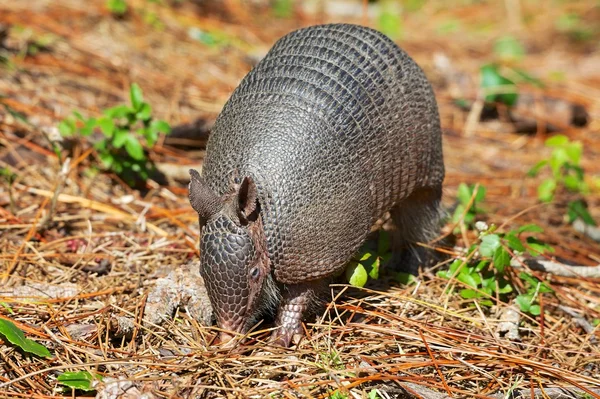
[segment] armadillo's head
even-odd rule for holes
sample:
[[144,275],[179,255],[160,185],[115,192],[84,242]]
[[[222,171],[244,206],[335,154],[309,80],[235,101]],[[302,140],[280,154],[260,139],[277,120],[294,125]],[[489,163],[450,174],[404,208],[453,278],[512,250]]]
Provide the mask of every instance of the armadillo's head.
[[[201,254],[200,268],[219,327],[225,330],[241,333],[246,332],[263,310],[262,302],[272,297],[274,284],[270,274],[270,267],[260,213],[260,204],[257,197],[257,189],[251,177],[245,177],[239,184],[234,182],[229,193],[220,197],[210,189],[196,170],[190,170],[191,178],[189,189],[190,202],[199,215],[201,228],[200,249]],[[227,341],[231,336],[226,333],[221,333],[221,341]]]

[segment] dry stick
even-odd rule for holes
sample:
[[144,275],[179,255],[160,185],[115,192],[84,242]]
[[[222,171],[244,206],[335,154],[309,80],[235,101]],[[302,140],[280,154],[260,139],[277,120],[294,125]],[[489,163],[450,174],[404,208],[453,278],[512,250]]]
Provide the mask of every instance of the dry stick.
[[578,218],[573,222],[573,228],[580,233],[585,235],[595,241],[600,243],[600,228],[598,227],[586,224],[584,221]]
[[433,354],[429,346],[421,329],[419,329],[419,334],[424,345],[429,355],[436,370],[449,397],[453,397],[452,396],[449,386],[448,386],[443,374],[440,369],[438,363]]
[[23,242],[20,247],[15,253],[12,261],[2,281],[2,285],[6,285],[9,278],[16,268],[21,253],[24,249],[27,243],[33,236],[36,232],[37,221],[40,217],[42,212],[46,206],[48,202],[48,198],[45,198],[42,203],[42,204],[37,212],[35,217],[34,222]]
[[[137,217],[113,207],[96,201],[66,194],[58,194],[58,201],[66,203],[77,203],[86,208],[110,214],[135,223]],[[53,196],[53,193],[47,190],[38,189],[33,187],[28,187],[21,185],[19,185],[21,189],[25,189],[30,193],[50,198]],[[161,236],[168,236],[168,233],[155,225],[148,223],[145,225],[153,232]]]
[[70,158],[67,158],[63,164],[59,173],[58,177],[58,181],[55,188],[54,193],[51,199],[49,211],[40,222],[38,228],[41,232],[42,231],[46,230],[47,226],[51,223],[56,210],[57,201],[60,193],[63,189],[65,185],[68,175],[70,171],[69,164],[70,166]]
[[550,260],[536,258],[532,259],[524,259],[521,257],[515,258],[511,261],[511,267],[518,269],[523,269],[522,263],[526,264],[529,269],[544,272],[557,276],[566,277],[598,278],[600,278],[600,265],[595,266],[567,265]]

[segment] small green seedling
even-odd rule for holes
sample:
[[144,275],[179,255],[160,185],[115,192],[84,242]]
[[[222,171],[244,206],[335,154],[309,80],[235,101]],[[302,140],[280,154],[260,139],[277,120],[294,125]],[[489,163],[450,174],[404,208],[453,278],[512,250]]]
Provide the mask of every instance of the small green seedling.
[[92,375],[92,374],[86,371],[80,371],[76,372],[65,372],[59,375],[57,379],[60,384],[70,388],[74,390],[79,390],[87,392],[94,391],[95,389],[94,385],[94,381],[102,381],[103,377],[101,375],[97,374]]
[[494,45],[494,51],[497,61],[483,65],[480,69],[480,86],[483,92],[485,101],[489,103],[501,103],[510,107],[516,105],[518,98],[518,89],[517,84],[522,83],[527,83],[539,87],[543,87],[542,82],[532,76],[524,70],[516,66],[523,58],[525,54],[525,49],[519,40],[512,36],[503,36],[496,41]]
[[128,10],[128,6],[126,1],[124,0],[107,0],[106,2],[106,6],[111,13],[115,16],[117,17],[121,17],[125,15],[126,14]]
[[30,339],[26,338],[24,334],[12,321],[5,319],[0,319],[0,336],[3,340],[7,341],[16,346],[25,352],[31,354],[44,358],[50,358],[53,356],[46,347]]
[[294,0],[274,0],[272,3],[272,7],[274,15],[279,18],[289,18],[293,16],[294,6]]
[[381,265],[387,263],[391,257],[390,246],[390,239],[389,235],[386,231],[380,230],[376,248],[373,248],[372,242],[367,242],[363,247],[359,253],[350,263],[346,270],[346,278],[350,285],[363,288],[369,279],[378,279]]
[[[543,180],[538,187],[538,197],[540,201],[548,203],[554,200],[557,192],[564,188],[569,192],[583,195],[589,192],[589,187],[585,181],[583,168],[580,166],[583,148],[581,142],[577,141],[572,141],[567,137],[563,135],[557,135],[546,139],[545,146],[552,148],[551,157],[539,162],[527,172],[530,177],[536,177],[542,170],[550,168],[551,176]],[[568,202],[567,218],[570,224],[578,218],[580,218],[588,225],[597,225],[588,211],[584,201],[580,199]]]
[[400,11],[397,7],[397,4],[393,1],[381,1],[381,10],[378,21],[378,29],[393,40],[401,40],[403,33],[403,24]]
[[[553,248],[532,236],[522,237],[526,233],[538,233],[544,231],[537,225],[526,225],[514,230],[503,233],[497,232],[494,224],[490,227],[481,222],[476,222],[476,226],[480,231],[479,240],[470,246],[465,256],[455,259],[447,270],[438,271],[437,276],[449,280],[455,279],[468,287],[461,289],[459,293],[463,299],[478,299],[478,303],[485,306],[491,306],[495,303],[490,298],[497,298],[501,300],[508,300],[510,294],[518,290],[507,270],[514,258],[527,252],[532,256],[538,256],[543,253],[554,250]],[[549,292],[547,285],[542,289],[532,283],[535,278],[528,275],[519,275],[524,287],[528,287],[526,292],[517,296],[517,302],[523,312],[527,312],[533,315],[539,309],[537,299],[539,293]],[[468,203],[473,194],[471,190],[469,196],[467,191],[463,195],[462,203]]]
[[540,316],[541,310],[538,298],[540,293],[553,293],[554,291],[547,285],[528,273],[522,272],[518,276],[525,284],[526,288],[526,292],[517,296],[515,300],[522,312],[529,313],[534,316]]
[[61,134],[66,137],[77,135],[83,137],[88,137],[98,130],[103,134],[104,138],[96,142],[94,146],[105,169],[111,171],[124,178],[128,184],[134,185],[138,178],[145,180],[149,177],[149,171],[153,169],[154,165],[148,158],[144,150],[144,144],[148,147],[152,147],[158,139],[160,133],[170,133],[170,126],[164,121],[152,119],[150,104],[143,101],[143,95],[138,85],[134,83],[130,89],[130,95],[131,105],[121,105],[105,110],[100,118],[84,118],[79,112],[75,111],[72,116],[62,121],[58,127]]
[[[481,203],[484,202],[486,194],[486,190],[484,186],[469,185],[462,183],[458,186],[457,195],[458,204],[456,207],[451,217],[451,221],[456,224],[463,223],[469,227],[472,227],[477,216],[485,213],[481,207]],[[457,226],[454,232],[456,235],[461,229]],[[477,186],[477,191],[475,191]]]
[[339,390],[338,390],[329,395],[329,398],[332,399],[348,399],[348,394],[343,392]]

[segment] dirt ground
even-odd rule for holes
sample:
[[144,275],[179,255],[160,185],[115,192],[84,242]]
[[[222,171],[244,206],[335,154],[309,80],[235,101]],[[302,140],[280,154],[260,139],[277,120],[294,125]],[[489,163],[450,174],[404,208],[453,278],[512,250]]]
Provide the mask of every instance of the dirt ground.
[[[277,2],[129,0],[127,14],[115,17],[104,0],[0,0],[0,319],[12,321],[26,336],[50,349],[51,357],[29,355],[0,333],[0,397],[56,398],[82,396],[146,398],[296,398],[510,397],[600,397],[600,350],[598,346],[600,311],[600,239],[564,221],[565,208],[575,194],[560,192],[549,205],[539,202],[537,188],[549,172],[528,178],[527,171],[553,151],[543,142],[556,133],[583,144],[581,163],[589,190],[582,195],[592,218],[600,222],[600,8],[598,1],[411,1],[386,3],[400,20],[395,40],[421,65],[434,86],[442,120],[446,174],[443,206],[455,207],[459,183],[483,185],[488,192],[478,219],[507,231],[532,222],[544,229],[537,237],[556,249],[545,258],[567,265],[588,266],[589,273],[579,272],[569,276],[535,270],[529,272],[555,290],[540,296],[541,316],[521,313],[509,302],[496,301],[488,308],[447,288],[462,284],[436,276],[445,264],[423,272],[413,284],[400,284],[388,276],[361,289],[335,285],[327,309],[306,325],[307,336],[296,347],[285,349],[268,346],[268,324],[251,334],[247,343],[233,350],[212,345],[215,328],[202,326],[206,304],[196,297],[198,220],[187,199],[187,168],[201,166],[209,128],[236,85],[279,37],[298,27],[327,22],[354,22],[380,28],[382,4],[350,1]],[[162,175],[133,190],[113,173],[95,173],[99,153],[86,140],[60,140],[57,124],[77,110],[87,117],[98,117],[104,109],[128,102],[130,84],[138,83],[155,116],[176,127],[171,135],[161,136],[149,155]],[[480,82],[480,67],[495,61],[536,78],[519,83],[517,105],[485,107]],[[69,389],[56,380],[65,371],[85,371],[105,377],[91,391]],[[457,257],[478,238],[476,232],[463,229],[443,251]],[[524,55],[504,60],[495,44],[508,34],[522,42]],[[518,338],[508,339],[497,330],[511,308],[517,316]],[[184,295],[169,291],[176,286],[188,289]],[[455,226],[449,221],[442,231],[449,234]],[[159,317],[170,309],[174,317]]]

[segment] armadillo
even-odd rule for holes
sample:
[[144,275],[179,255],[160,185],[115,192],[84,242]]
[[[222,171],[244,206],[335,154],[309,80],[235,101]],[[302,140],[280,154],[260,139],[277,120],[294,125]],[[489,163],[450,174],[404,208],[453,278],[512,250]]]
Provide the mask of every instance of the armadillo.
[[288,347],[295,334],[303,334],[302,321],[331,277],[339,273],[363,244],[373,225],[388,211],[397,227],[395,242],[409,245],[430,240],[439,230],[439,207],[444,176],[441,132],[437,106],[433,91],[421,68],[388,37],[373,29],[351,24],[327,24],[300,29],[283,36],[239,84],[217,118],[209,139],[201,175],[192,169],[189,191],[191,205],[198,213],[201,227],[200,248],[200,267],[224,342],[245,333],[263,316],[278,307],[273,340]]

